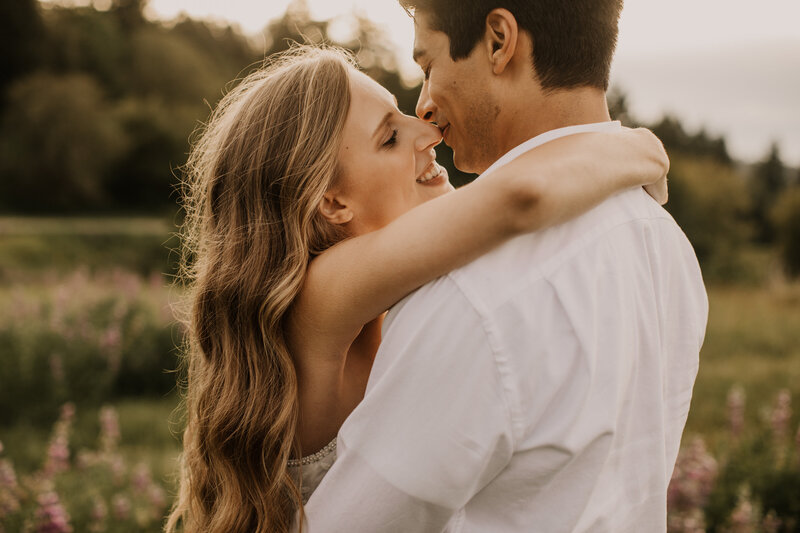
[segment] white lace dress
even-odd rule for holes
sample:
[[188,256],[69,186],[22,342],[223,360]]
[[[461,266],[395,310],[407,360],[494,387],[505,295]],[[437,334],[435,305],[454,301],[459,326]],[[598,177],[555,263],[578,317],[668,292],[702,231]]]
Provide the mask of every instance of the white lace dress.
[[301,493],[303,504],[307,502],[313,492],[317,487],[333,464],[336,458],[336,441],[335,439],[319,451],[311,455],[295,460],[290,460],[288,464],[290,474],[298,485],[301,487]]

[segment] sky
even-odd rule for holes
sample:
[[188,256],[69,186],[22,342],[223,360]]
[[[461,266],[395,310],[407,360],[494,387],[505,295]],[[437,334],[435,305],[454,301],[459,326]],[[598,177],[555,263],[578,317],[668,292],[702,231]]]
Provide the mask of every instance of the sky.
[[[675,114],[691,129],[704,127],[712,134],[725,134],[733,156],[747,161],[762,160],[772,142],[778,142],[785,161],[800,167],[800,4],[800,0],[627,0],[621,17],[619,42],[612,74],[612,84],[627,94],[633,115],[645,121],[658,120],[666,111]],[[222,20],[236,24],[247,34],[258,35],[269,20],[284,14],[290,0],[149,0],[150,16],[169,19],[183,12],[195,17]],[[383,27],[397,48],[404,76],[408,78],[419,76],[419,70],[410,58],[413,44],[413,25],[396,0],[307,0],[312,16],[319,19],[330,19],[357,11]]]

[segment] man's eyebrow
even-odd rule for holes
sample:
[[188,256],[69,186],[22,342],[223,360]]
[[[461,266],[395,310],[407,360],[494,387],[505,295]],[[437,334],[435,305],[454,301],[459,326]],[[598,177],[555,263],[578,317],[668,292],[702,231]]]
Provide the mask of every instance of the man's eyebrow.
[[378,136],[379,132],[384,128],[393,115],[393,111],[390,111],[385,114],[383,118],[375,130],[372,136],[373,139]]

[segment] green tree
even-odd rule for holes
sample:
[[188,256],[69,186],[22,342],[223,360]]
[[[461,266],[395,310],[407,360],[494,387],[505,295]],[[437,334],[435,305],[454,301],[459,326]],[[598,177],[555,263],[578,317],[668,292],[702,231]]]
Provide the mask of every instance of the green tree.
[[112,99],[121,96],[128,90],[129,80],[128,67],[130,60],[129,39],[123,34],[117,19],[110,12],[100,12],[90,8],[74,8],[57,7],[46,10],[44,19],[46,30],[44,62],[47,68],[57,73],[83,73],[95,79]]
[[42,50],[43,26],[37,0],[16,0],[0,2],[0,61],[0,96],[13,81],[23,75],[35,69],[40,63]]
[[785,271],[792,277],[800,276],[800,183],[784,192],[777,201],[770,214]]
[[0,198],[6,210],[21,211],[72,211],[102,205],[107,197],[105,189],[106,170],[124,149],[125,139],[99,86],[91,77],[78,74],[59,76],[48,74],[34,74],[15,83],[9,90],[9,107],[0,129],[3,140],[0,156]]
[[214,65],[209,58],[178,35],[159,27],[147,27],[133,34],[130,41],[132,59],[128,72],[130,80],[128,93],[140,97],[160,99],[172,103],[186,102],[192,104],[201,112],[203,105],[203,100],[221,94],[221,88],[228,80],[219,75]]
[[670,196],[666,207],[684,231],[692,244],[707,279],[733,280],[750,276],[741,260],[741,251],[750,236],[751,230],[745,218],[749,208],[749,199],[744,181],[734,169],[711,158],[699,158],[673,155],[669,178]]
[[778,145],[773,143],[766,158],[756,166],[750,181],[750,192],[752,199],[752,217],[757,230],[757,239],[763,243],[774,243],[774,229],[770,213],[782,192],[786,189],[787,185],[785,174],[785,167],[781,159]]
[[110,12],[112,16],[116,18],[123,30],[128,33],[136,30],[147,24],[144,14],[144,10],[149,0],[113,0]]
[[193,128],[198,114],[196,107],[183,105],[170,105],[162,99],[152,98],[147,99],[129,98],[119,104],[115,113],[128,141],[127,149],[108,170],[107,188],[109,196],[113,203],[122,209],[138,211],[169,210],[175,203],[174,191],[177,169],[186,162],[187,139]]
[[672,115],[667,114],[658,123],[647,125],[663,142],[669,153],[677,152],[683,155],[706,158],[710,158],[723,164],[731,164],[732,160],[728,152],[725,137],[714,137],[710,135],[703,129],[694,134],[687,133],[680,119]]
[[610,116],[615,120],[621,121],[626,126],[633,127],[640,125],[632,115],[629,109],[627,94],[617,87],[613,87],[607,94],[607,99]]

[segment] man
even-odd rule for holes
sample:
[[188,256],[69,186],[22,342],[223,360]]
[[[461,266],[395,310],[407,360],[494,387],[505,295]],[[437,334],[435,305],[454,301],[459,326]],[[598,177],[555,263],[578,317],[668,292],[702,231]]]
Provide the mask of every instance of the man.
[[[687,415],[707,318],[707,299],[693,249],[671,217],[639,188],[619,194],[578,219],[510,242],[468,265],[423,287],[395,306],[385,321],[382,344],[374,364],[364,400],[345,423],[338,436],[338,459],[305,507],[310,532],[506,532],[539,531],[655,532],[666,530],[666,493]],[[415,58],[426,74],[416,113],[441,128],[459,169],[485,174],[528,150],[563,135],[620,128],[609,116],[605,98],[622,0],[517,0],[400,0],[416,21]]]

